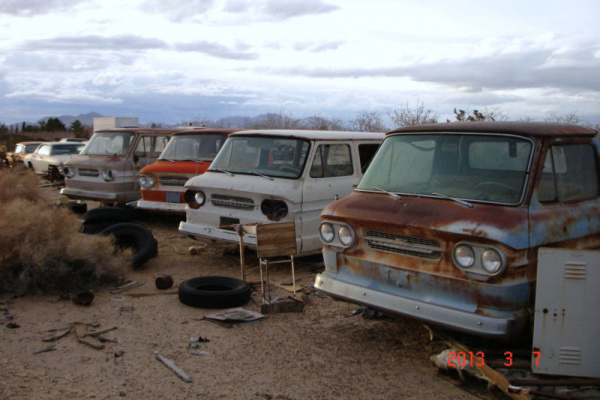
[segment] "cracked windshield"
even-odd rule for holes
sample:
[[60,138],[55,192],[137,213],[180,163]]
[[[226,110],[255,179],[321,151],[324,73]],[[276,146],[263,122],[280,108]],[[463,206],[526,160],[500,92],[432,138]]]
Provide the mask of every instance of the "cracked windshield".
[[506,135],[477,135],[437,134],[435,135],[402,135],[392,136],[386,139],[360,183],[357,189],[379,191],[383,190],[393,193],[407,195],[420,195],[512,204],[520,203],[532,151],[532,143],[524,139]]
[[222,149],[211,165],[210,169],[227,172],[282,178],[296,179],[301,175],[308,154],[309,142],[305,140],[275,137],[243,137],[230,137],[225,143]]

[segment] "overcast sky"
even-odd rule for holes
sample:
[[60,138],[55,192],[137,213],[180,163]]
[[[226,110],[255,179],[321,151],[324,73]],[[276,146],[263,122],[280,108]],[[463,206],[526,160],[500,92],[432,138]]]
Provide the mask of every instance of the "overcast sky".
[[234,116],[250,116],[283,110],[297,118],[313,115],[349,119],[364,111],[385,114],[407,104],[412,108],[420,102],[440,116],[450,116],[454,107],[470,110],[499,109],[512,119],[531,118],[538,120],[574,112],[587,123],[600,123],[600,0],[505,0],[501,1],[431,0],[0,0],[0,122],[36,121],[45,116],[75,115],[92,111],[111,116],[138,116],[141,123],[158,122],[169,123]]

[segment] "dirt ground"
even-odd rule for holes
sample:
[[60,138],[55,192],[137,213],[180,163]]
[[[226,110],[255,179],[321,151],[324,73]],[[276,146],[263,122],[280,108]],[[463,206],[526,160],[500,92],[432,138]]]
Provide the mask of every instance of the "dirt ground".
[[[159,244],[159,254],[139,270],[131,270],[126,279],[144,284],[118,294],[111,293],[108,288],[97,291],[93,301],[87,308],[56,296],[38,295],[0,301],[0,372],[0,399],[181,399],[192,398],[215,399],[465,399],[476,397],[459,387],[455,375],[439,374],[429,361],[429,356],[445,349],[443,344],[431,340],[423,325],[413,320],[367,319],[353,313],[355,305],[334,301],[309,289],[304,292],[305,307],[303,312],[268,314],[263,320],[225,327],[201,319],[212,310],[189,307],[178,301],[176,285],[192,277],[208,275],[240,276],[239,258],[223,254],[234,246],[207,242],[206,252],[198,255],[189,254],[188,248],[196,243],[177,232],[177,218],[147,217],[142,222],[151,229]],[[117,328],[102,335],[109,340],[102,349],[95,349],[77,341],[77,336],[72,332],[53,342],[44,341],[77,322],[95,325],[93,330]],[[296,267],[299,284],[311,285],[314,280],[314,261],[300,260]],[[191,377],[188,384],[155,358],[156,352],[172,360]],[[157,290],[154,279],[167,274],[173,277],[176,286],[167,290]],[[257,259],[249,257],[248,282],[259,282],[259,273]],[[272,275],[272,284],[290,278],[289,268],[280,264]],[[255,290],[246,309],[260,312],[260,290]],[[210,340],[196,349],[189,348],[190,338],[199,336]],[[289,292],[273,286],[275,296],[289,296]],[[52,351],[35,353],[52,346]]]

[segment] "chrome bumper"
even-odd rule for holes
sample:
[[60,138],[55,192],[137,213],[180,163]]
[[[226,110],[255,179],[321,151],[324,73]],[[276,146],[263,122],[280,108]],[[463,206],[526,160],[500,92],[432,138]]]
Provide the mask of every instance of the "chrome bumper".
[[142,200],[137,200],[137,207],[142,209],[154,211],[173,213],[176,213],[185,215],[186,211],[186,203],[173,203],[152,201]]
[[490,317],[414,300],[374,290],[334,279],[326,273],[317,274],[314,287],[336,299],[367,306],[381,311],[385,314],[414,318],[475,335],[500,338],[508,338],[521,334],[528,320],[527,310],[522,312],[501,318]]

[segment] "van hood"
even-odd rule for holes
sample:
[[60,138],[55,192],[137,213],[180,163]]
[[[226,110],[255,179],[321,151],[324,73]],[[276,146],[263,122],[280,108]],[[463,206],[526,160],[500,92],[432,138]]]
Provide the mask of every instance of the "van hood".
[[432,235],[447,233],[465,236],[466,240],[474,238],[483,238],[502,243],[514,249],[525,249],[529,247],[528,230],[528,215],[526,207],[512,207],[489,204],[473,203],[474,207],[470,208],[447,199],[429,198],[410,196],[403,196],[400,201],[384,193],[371,193],[354,191],[351,195],[327,205],[321,214],[323,219],[346,221],[372,229],[386,230],[392,232],[401,232],[406,228],[432,232]]
[[133,169],[133,162],[125,163],[126,158],[121,156],[106,155],[76,155],[64,164],[69,166],[83,168],[108,169],[115,169],[119,170],[124,169],[124,165],[128,169]]
[[302,198],[302,180],[277,178],[270,180],[264,177],[246,174],[236,173],[232,176],[224,173],[207,171],[203,174],[192,178],[186,183],[185,187],[201,190],[220,191],[228,191],[232,192],[261,194],[270,197],[284,198],[292,202],[301,202]]
[[168,161],[157,161],[145,167],[140,172],[141,174],[158,173],[171,173],[194,174],[203,174],[210,165],[212,161],[202,161],[198,162],[192,161],[178,161],[174,162]]

